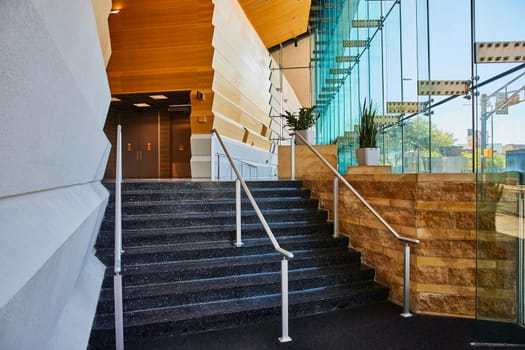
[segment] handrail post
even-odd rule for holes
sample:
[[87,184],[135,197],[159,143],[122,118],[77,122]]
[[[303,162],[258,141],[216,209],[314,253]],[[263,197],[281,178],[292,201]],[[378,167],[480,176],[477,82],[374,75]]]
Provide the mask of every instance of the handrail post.
[[410,302],[409,298],[410,294],[410,247],[408,243],[405,243],[404,254],[404,295],[403,312],[400,316],[407,317],[405,318],[413,316],[410,312]]
[[122,172],[122,138],[121,125],[118,125],[117,130],[116,161],[115,197],[115,239],[114,256],[114,306],[115,328],[115,344],[117,350],[124,350],[123,319],[122,281],[121,270],[122,238],[121,215],[121,194]]
[[295,134],[292,134],[291,137],[291,146],[290,150],[291,156],[290,154],[291,159],[290,166],[291,176],[291,180],[295,180]]
[[282,286],[281,284],[282,294],[282,335],[278,338],[281,343],[293,341],[291,337],[289,337],[288,330],[288,286],[288,261],[284,255],[281,261],[281,280]]
[[333,184],[333,229],[334,227],[333,237],[335,238],[339,237],[339,230],[338,211],[338,204],[339,200],[338,196],[339,190],[339,181],[337,177],[334,177]]
[[241,184],[239,179],[237,179],[235,183],[236,189],[236,241],[234,245],[237,247],[241,247],[243,244],[241,240],[241,230],[242,226],[241,217]]

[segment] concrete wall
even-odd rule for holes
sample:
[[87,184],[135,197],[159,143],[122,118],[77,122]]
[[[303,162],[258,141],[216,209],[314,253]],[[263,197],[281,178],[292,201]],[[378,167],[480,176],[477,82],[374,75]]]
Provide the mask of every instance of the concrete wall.
[[1,42],[0,83],[0,162],[2,168],[0,186],[0,273],[2,280],[0,291],[0,349],[81,349],[86,348],[104,268],[94,256],[93,244],[107,203],[108,193],[100,183],[106,163],[110,145],[102,131],[110,98],[92,2],[76,0],[5,0],[0,3]]

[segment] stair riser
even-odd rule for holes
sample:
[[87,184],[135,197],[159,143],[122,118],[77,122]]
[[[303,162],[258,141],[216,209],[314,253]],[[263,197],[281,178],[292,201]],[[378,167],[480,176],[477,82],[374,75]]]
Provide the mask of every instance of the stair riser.
[[[182,202],[175,204],[161,204],[164,202],[149,204],[128,206],[124,205],[122,211],[122,215],[147,214],[184,213],[192,213],[198,211],[203,212],[236,211],[236,205],[234,201],[227,203],[208,201],[204,201],[197,203],[193,202]],[[300,208],[311,209],[318,209],[318,201],[307,199],[294,199],[292,200],[275,200],[259,201],[257,204],[261,210],[276,209],[296,209]],[[241,211],[253,210],[251,203],[247,202],[242,202]],[[109,218],[114,215],[114,207],[109,205],[105,215]]]
[[[282,256],[275,252],[244,193],[242,207],[242,235],[245,245],[239,249],[232,245],[236,235],[235,224],[234,182],[153,182],[149,183],[125,183],[123,187],[123,245],[126,252],[123,257],[124,313],[125,338],[128,343],[151,336],[168,336],[220,329],[279,319],[281,314],[280,275]],[[318,210],[318,201],[310,198],[310,191],[301,189],[302,182],[254,182],[248,184],[281,247],[294,253],[294,258],[289,260],[290,317],[300,316],[353,307],[386,300],[389,290],[373,282],[374,270],[361,265],[359,252],[348,248],[346,239],[332,240],[333,225],[327,222],[327,212]],[[114,343],[113,277],[114,185],[109,185],[111,197],[97,242],[97,256],[108,265],[90,342],[97,345]]]
[[[195,291],[184,293],[168,293],[153,297],[147,297],[141,296],[139,291],[134,292],[135,296],[124,293],[124,311],[129,311],[142,310],[157,307],[165,307],[181,305],[192,303],[199,303],[227,299],[242,298],[258,296],[268,294],[276,294],[280,293],[281,289],[280,275],[277,275],[265,284],[243,286],[239,287],[234,286],[230,286],[222,288],[206,288],[204,284],[201,291]],[[302,279],[294,279],[290,275],[289,288],[290,292],[339,284],[345,284],[369,280],[374,277],[374,271],[370,269],[358,271],[351,273],[343,273],[319,276]],[[100,304],[96,314],[102,314],[113,313],[113,300],[109,298]],[[157,288],[162,289],[162,284]],[[112,291],[109,296],[113,296]]]
[[[226,189],[230,189],[233,191],[235,188],[235,181],[198,181],[176,182],[125,182],[122,185],[122,191],[141,190],[169,190],[173,191],[188,190],[207,190]],[[293,188],[300,189],[302,186],[302,181],[246,181],[247,185],[250,190],[257,188]],[[114,183],[104,183],[104,185],[110,192],[114,192]]]
[[[234,211],[229,215],[223,214],[217,217],[205,217],[207,216],[188,218],[183,216],[179,217],[170,216],[166,218],[165,216],[157,216],[153,215],[145,218],[135,219],[131,217],[124,218],[122,224],[122,229],[142,229],[161,228],[184,227],[206,226],[211,225],[225,225],[234,224],[236,219]],[[299,213],[266,213],[264,216],[268,223],[287,222],[308,222],[313,223],[326,221],[327,217],[327,212],[308,211]],[[254,212],[249,213],[245,212],[242,217],[242,224],[252,224],[261,222]],[[113,220],[105,220],[102,225],[102,230],[111,230],[114,226]]]
[[[252,310],[199,318],[175,322],[161,322],[149,325],[131,326],[125,328],[124,338],[128,341],[140,340],[145,337],[173,336],[227,328],[243,326],[256,323],[270,321],[279,321],[281,313],[281,307],[272,307],[256,310]],[[293,338],[293,317],[303,316],[342,309],[349,309],[382,301],[386,298],[388,290],[371,293],[364,293],[357,295],[328,298],[324,300],[320,300],[314,303],[291,304],[289,308],[291,335]],[[114,331],[110,330],[95,330],[99,344],[114,344]]]
[[[143,231],[139,232],[123,231],[123,243],[125,247],[132,246],[151,245],[167,243],[174,244],[179,243],[194,242],[231,241],[235,240],[236,234],[235,229],[224,226],[221,231],[205,232],[190,232],[158,233],[162,231]],[[330,236],[333,232],[333,225],[328,223],[319,223],[308,226],[300,226],[298,225],[285,228],[279,228],[271,227],[274,234],[278,240],[282,237],[316,234]],[[111,228],[111,230],[101,231],[97,241],[97,247],[105,247],[112,248],[114,244],[113,242],[114,232]],[[243,239],[264,237],[267,235],[263,232],[262,225],[257,228],[253,227],[247,228],[244,226],[242,230],[242,235]]]
[[[188,280],[229,276],[236,276],[246,274],[251,274],[269,272],[280,272],[280,257],[275,257],[272,263],[269,257],[268,262],[252,264],[247,265],[207,268],[205,267],[186,270],[181,270],[175,266],[170,270],[159,272],[144,271],[139,273],[128,274],[124,269],[123,276],[124,286],[132,286],[165,283]],[[358,263],[359,259],[359,254],[344,254],[341,256],[319,256],[311,258],[299,259],[293,259],[289,261],[289,269],[297,269],[318,266],[328,266],[332,265]],[[113,278],[111,269],[106,272],[103,284],[103,288],[108,288],[112,286],[113,282]]]
[[[268,238],[268,244],[264,245],[249,247],[251,246],[245,246],[238,248],[233,246],[232,240],[232,247],[227,249],[204,249],[187,251],[136,253],[129,251],[123,255],[123,261],[124,265],[129,265],[151,263],[155,263],[195,259],[218,258],[232,256],[242,256],[271,253],[275,251]],[[280,246],[289,251],[297,251],[316,248],[328,248],[345,247],[347,243],[343,240],[329,239],[331,240],[307,241],[289,243],[285,242],[281,242]],[[113,260],[113,249],[108,249],[98,255],[100,260],[106,265],[112,264]]]
[[[223,191],[210,191],[204,192],[200,191],[189,191],[187,192],[154,192],[150,193],[146,192],[142,193],[122,193],[122,202],[147,202],[170,201],[199,200],[205,200],[224,199],[235,200],[235,192]],[[310,194],[309,190],[304,190],[262,191],[253,190],[252,194],[255,200],[262,200],[265,198],[283,198],[290,197],[309,198]],[[242,198],[246,198],[246,196],[243,192]]]

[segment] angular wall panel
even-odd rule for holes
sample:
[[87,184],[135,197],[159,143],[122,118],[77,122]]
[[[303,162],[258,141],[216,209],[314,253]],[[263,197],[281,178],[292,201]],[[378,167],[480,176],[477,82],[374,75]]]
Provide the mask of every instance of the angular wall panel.
[[5,0],[0,3],[0,43],[0,101],[0,161],[2,168],[0,179],[0,274],[4,277],[0,289],[0,349],[72,349],[66,339],[75,339],[75,348],[86,348],[104,269],[94,256],[93,244],[107,204],[108,193],[100,183],[108,156],[110,145],[102,130],[110,100],[110,96],[92,2],[80,0]]

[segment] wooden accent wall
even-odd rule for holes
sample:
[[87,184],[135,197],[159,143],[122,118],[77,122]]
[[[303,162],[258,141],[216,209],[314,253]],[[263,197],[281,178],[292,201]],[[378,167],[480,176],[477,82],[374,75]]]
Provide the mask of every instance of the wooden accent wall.
[[270,1],[252,0],[239,0],[239,2],[250,21],[267,48],[272,47],[287,40],[305,33],[307,29],[311,4],[311,0],[274,0]]
[[118,112],[112,112],[110,111],[106,119],[106,122],[104,128],[104,132],[109,141],[113,146],[111,148],[106,168],[104,178],[110,178],[112,179],[116,177],[116,153],[115,151],[117,139]]
[[171,178],[171,132],[170,117],[169,112],[160,112],[159,115],[159,167],[159,178]]
[[228,137],[265,150],[270,150],[269,132],[270,120],[269,113],[270,89],[269,74],[270,55],[236,0],[215,0],[215,10],[213,18],[214,31],[213,42],[214,49],[213,66],[215,72],[213,82],[214,99],[212,108],[215,116],[214,127],[223,135]]
[[92,0],[92,4],[96,21],[100,44],[104,60],[105,65],[107,66],[111,55],[111,43],[109,29],[108,18],[112,5],[112,0]]
[[[110,15],[110,31],[113,52],[107,69],[112,95],[169,91],[191,90],[192,111],[190,119],[193,134],[209,134],[212,128],[217,128],[222,135],[268,151],[271,145],[270,92],[270,66],[271,56],[237,1],[231,0],[198,1],[192,0],[158,0],[153,2],[124,0],[113,0],[113,9],[120,9],[120,14]],[[197,99],[197,91],[202,92],[205,98]]]
[[136,1],[126,0],[113,0],[113,8],[121,10],[120,14],[110,16],[110,28],[113,52],[108,68],[108,74],[112,94],[119,94],[164,91],[193,90],[210,91],[213,73],[211,66],[213,51],[211,44],[213,33],[212,19],[213,5],[211,1],[177,0]]

